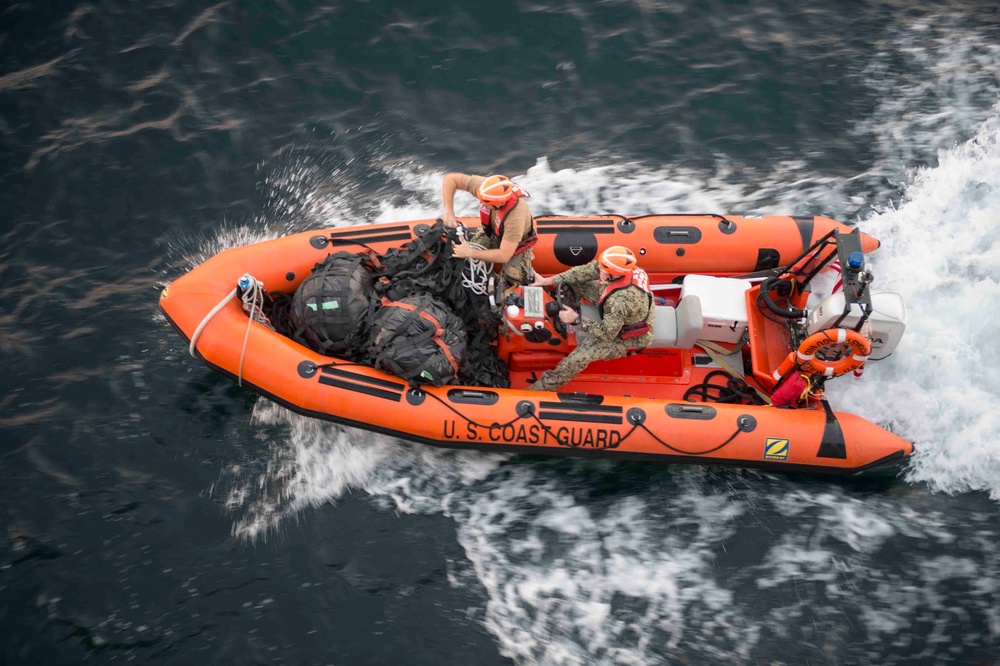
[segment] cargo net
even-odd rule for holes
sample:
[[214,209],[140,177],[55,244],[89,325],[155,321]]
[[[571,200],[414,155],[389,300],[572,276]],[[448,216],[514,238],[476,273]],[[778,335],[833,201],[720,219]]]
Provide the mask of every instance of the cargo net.
[[509,388],[509,372],[494,346],[502,320],[485,289],[468,289],[468,263],[451,258],[456,232],[439,221],[419,237],[382,255],[370,250],[361,253],[335,252],[315,266],[293,295],[272,291],[263,309],[277,331],[318,352],[378,368],[417,384],[456,384]]

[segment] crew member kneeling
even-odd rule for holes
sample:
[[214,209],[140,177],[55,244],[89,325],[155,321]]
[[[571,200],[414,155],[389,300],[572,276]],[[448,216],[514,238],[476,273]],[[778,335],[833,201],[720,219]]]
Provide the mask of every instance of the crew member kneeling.
[[535,285],[542,286],[568,284],[583,298],[597,304],[600,314],[600,320],[583,319],[571,308],[564,306],[559,315],[561,322],[575,325],[587,333],[581,344],[560,362],[555,369],[545,371],[529,389],[548,391],[556,390],[571,380],[593,361],[615,359],[626,355],[631,351],[648,347],[653,339],[653,322],[656,315],[647,273],[639,268],[634,254],[626,247],[614,246],[604,250],[596,260],[548,278],[536,277]]

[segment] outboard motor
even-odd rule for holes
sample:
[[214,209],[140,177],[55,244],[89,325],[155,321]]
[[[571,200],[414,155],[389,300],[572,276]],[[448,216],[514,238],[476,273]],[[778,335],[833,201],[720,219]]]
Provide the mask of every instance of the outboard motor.
[[[873,290],[871,294],[872,310],[868,318],[871,328],[870,342],[872,347],[868,359],[877,360],[887,357],[895,350],[901,339],[906,327],[905,307],[901,296],[895,292]],[[829,295],[816,307],[809,312],[806,331],[811,335],[819,331],[836,327],[855,329],[863,314],[861,307],[858,303],[852,303],[848,311],[844,290]],[[845,309],[849,313],[844,316]]]
[[[830,328],[842,328],[859,330],[860,322],[866,318],[871,328],[870,334],[871,350],[868,358],[875,360],[887,357],[895,350],[901,339],[906,327],[904,303],[900,295],[893,292],[869,289],[873,277],[865,265],[864,255],[858,250],[848,252],[845,248],[849,242],[844,242],[837,247],[841,255],[841,286],[809,310],[806,325],[808,335]],[[850,241],[855,240],[849,235],[843,239]]]

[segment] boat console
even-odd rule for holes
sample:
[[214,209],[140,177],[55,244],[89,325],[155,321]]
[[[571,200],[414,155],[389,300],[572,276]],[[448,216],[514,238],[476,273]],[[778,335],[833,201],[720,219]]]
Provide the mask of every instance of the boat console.
[[[706,331],[700,295],[692,293],[678,299],[679,291],[674,285],[655,294],[657,302],[653,344],[636,354],[614,360],[593,362],[574,382],[579,388],[589,383],[595,384],[591,391],[614,391],[607,384],[636,385],[619,389],[636,395],[661,396],[665,386],[688,385],[692,379],[691,364],[696,361],[711,362],[708,357],[695,354],[696,342],[704,338]],[[564,302],[568,302],[586,318],[599,319],[597,306],[588,302],[577,303],[575,296],[568,297],[562,290],[528,285],[509,289],[504,300],[503,321],[498,342],[498,352],[509,367],[512,386],[525,385],[545,370],[552,368],[584,340],[587,334],[580,328],[564,325],[557,316]]]

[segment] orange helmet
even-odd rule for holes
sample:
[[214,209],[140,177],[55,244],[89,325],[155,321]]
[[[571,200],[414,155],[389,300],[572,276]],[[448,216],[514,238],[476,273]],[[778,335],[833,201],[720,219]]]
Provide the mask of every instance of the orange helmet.
[[501,206],[505,204],[514,196],[515,186],[513,182],[505,176],[501,175],[491,175],[484,180],[478,189],[477,196],[481,203],[488,206]]
[[607,273],[615,275],[628,275],[631,271],[637,267],[637,261],[633,252],[625,246],[612,246],[603,251],[600,255],[598,259],[599,266]]

